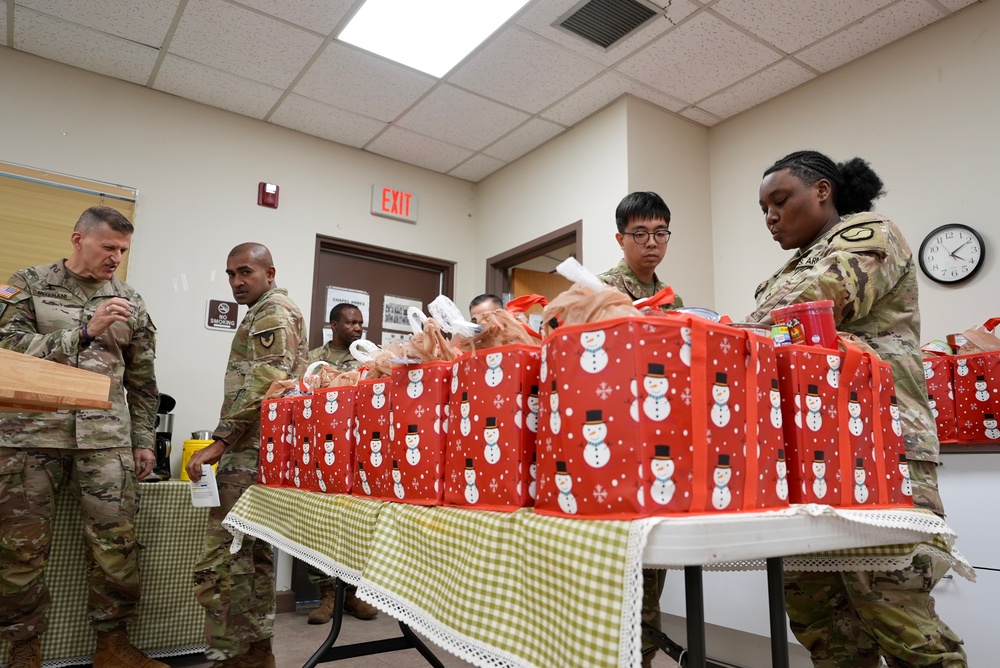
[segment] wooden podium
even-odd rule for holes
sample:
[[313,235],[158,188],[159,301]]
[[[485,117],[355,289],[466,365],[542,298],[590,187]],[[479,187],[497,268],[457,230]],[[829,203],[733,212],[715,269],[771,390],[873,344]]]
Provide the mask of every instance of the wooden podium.
[[0,348],[0,412],[45,411],[70,410],[84,408],[109,410],[113,406],[108,400],[110,392],[110,377]]

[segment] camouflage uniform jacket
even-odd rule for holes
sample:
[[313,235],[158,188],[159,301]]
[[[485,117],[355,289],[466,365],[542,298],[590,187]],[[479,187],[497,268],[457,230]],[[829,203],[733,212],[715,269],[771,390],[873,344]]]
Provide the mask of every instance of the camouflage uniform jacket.
[[362,363],[353,356],[349,349],[335,348],[331,340],[323,346],[309,351],[307,361],[310,364],[319,361],[324,361],[328,363],[336,370],[342,372],[359,369]]
[[858,213],[844,218],[807,248],[799,250],[787,264],[756,289],[756,310],[747,317],[747,321],[772,324],[770,310],[789,304],[809,301],[832,300],[837,330],[859,336],[878,352],[879,356],[892,365],[908,458],[936,462],[939,450],[936,428],[928,403],[919,342],[920,326],[916,272],[911,250],[898,227],[887,218],[871,213]]
[[[650,297],[667,287],[654,273],[653,278],[654,286],[652,291],[648,290],[638,279],[626,260],[622,259],[615,267],[597,276],[601,281],[616,288],[631,297],[632,301]],[[676,295],[672,305],[661,307],[665,310],[683,307],[683,301],[679,295]]]
[[[31,448],[98,449],[127,447],[152,449],[154,445],[154,426],[159,397],[154,373],[155,329],[141,297],[132,287],[113,277],[89,298],[66,269],[64,260],[48,265],[42,265],[17,271],[8,283],[18,291],[10,296],[0,297],[0,347],[109,376],[111,380],[109,401],[114,405],[108,410],[84,409],[69,411],[24,413],[0,419],[0,446]],[[87,345],[81,343],[80,330],[103,301],[112,297],[126,298],[135,311],[126,322],[116,322]]]
[[303,371],[307,352],[304,319],[297,305],[288,297],[285,289],[273,288],[261,296],[249,309],[234,336],[224,382],[224,399],[219,423],[213,434],[214,438],[225,441],[229,451],[240,452],[249,449],[260,449],[260,402],[273,380],[283,380]]

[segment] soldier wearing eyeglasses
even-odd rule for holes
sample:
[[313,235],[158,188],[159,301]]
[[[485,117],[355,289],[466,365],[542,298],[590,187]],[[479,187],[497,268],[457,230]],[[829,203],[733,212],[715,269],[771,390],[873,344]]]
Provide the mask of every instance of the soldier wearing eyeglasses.
[[[633,301],[650,297],[666,287],[654,272],[663,259],[671,233],[669,229],[670,211],[661,197],[653,192],[635,192],[626,196],[619,204],[616,210],[616,220],[618,231],[616,239],[623,252],[624,257],[615,267],[599,276],[602,281],[629,295]],[[680,296],[675,296],[675,302],[669,307],[674,308],[684,306]]]

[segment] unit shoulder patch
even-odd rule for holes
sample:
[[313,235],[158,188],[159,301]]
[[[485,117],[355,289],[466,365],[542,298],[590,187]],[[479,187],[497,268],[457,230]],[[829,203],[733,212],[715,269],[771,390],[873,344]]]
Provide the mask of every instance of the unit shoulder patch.
[[860,242],[870,240],[875,236],[875,232],[872,228],[865,226],[860,226],[856,227],[852,227],[840,233],[840,237],[846,241],[851,242]]

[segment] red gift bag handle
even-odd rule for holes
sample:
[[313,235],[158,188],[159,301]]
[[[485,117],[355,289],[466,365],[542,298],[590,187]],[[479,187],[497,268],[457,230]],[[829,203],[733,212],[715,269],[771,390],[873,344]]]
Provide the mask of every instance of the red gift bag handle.
[[984,329],[991,331],[995,330],[998,325],[1000,325],[1000,317],[994,317],[987,320],[983,325]]
[[745,460],[746,474],[744,486],[744,496],[743,509],[748,510],[756,508],[757,502],[759,460],[757,454],[760,450],[760,429],[757,396],[761,383],[762,377],[755,371],[758,367],[760,346],[766,345],[767,337],[742,330],[746,335],[750,350],[746,378],[746,425],[745,429],[746,437],[746,455]]
[[675,293],[672,287],[667,286],[650,297],[637,300],[632,304],[637,308],[656,308],[665,305],[673,304],[675,300]]
[[873,440],[879,504],[887,504],[889,500],[888,493],[885,444],[882,422],[885,419],[882,412],[882,370],[878,359],[869,356],[871,362],[873,395],[872,401],[873,411]]
[[692,498],[690,508],[692,512],[700,512],[706,509],[709,497],[708,488],[705,484],[708,474],[708,404],[705,398],[710,397],[709,386],[707,378],[708,371],[708,320],[695,316],[689,318],[692,331],[691,380],[691,391],[696,400],[691,403],[693,455],[692,462]]
[[853,479],[853,451],[850,440],[851,434],[845,422],[848,415],[848,408],[850,392],[849,388],[865,357],[865,353],[857,346],[841,337],[840,342],[845,354],[845,360],[838,389],[837,400],[838,422],[838,442],[841,458],[840,466],[841,472],[841,505],[846,507],[853,505],[853,490],[849,482]]
[[[505,310],[512,314],[523,313],[527,312],[532,307],[538,305],[544,307],[548,305],[548,300],[544,295],[532,294],[530,295],[525,295],[511,299],[506,305]],[[539,332],[535,331],[527,324],[522,321],[521,325],[533,338],[541,340],[543,337]]]

